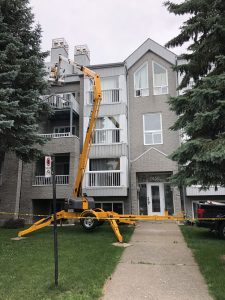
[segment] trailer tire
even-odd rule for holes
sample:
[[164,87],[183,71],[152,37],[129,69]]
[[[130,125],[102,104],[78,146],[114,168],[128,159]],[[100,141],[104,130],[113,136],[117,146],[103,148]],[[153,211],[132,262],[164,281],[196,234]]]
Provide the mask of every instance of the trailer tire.
[[221,239],[225,239],[225,222],[222,222],[219,227],[219,236]]
[[96,218],[95,214],[90,212],[85,212],[81,215],[82,219],[80,219],[80,223],[82,226],[86,231],[90,231],[94,230],[96,226],[97,226],[99,221]]

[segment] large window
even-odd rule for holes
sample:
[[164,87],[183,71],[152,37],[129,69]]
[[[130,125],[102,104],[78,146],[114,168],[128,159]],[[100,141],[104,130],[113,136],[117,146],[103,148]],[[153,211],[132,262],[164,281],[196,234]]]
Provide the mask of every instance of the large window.
[[163,143],[162,128],[162,122],[161,113],[148,113],[150,114],[146,114],[143,116],[143,120],[144,138],[144,144],[147,145],[161,144]]
[[120,141],[120,131],[119,116],[104,116],[106,117],[101,117],[96,120],[96,126],[93,138],[93,143],[96,144],[110,144],[119,143]]
[[154,95],[168,94],[168,80],[167,69],[155,62],[153,62],[153,91]]
[[134,74],[134,83],[135,97],[144,96],[148,96],[149,94],[148,76],[148,64],[146,63],[140,67]]
[[106,158],[102,159],[90,159],[90,164],[89,166],[90,172],[88,172],[89,176],[88,185],[93,187],[106,186],[114,187],[119,186],[121,181],[120,178],[120,159],[118,158]]
[[115,77],[102,77],[101,80],[101,86],[102,90],[109,90],[118,89],[119,87],[119,81],[117,76],[113,76]]
[[99,129],[114,129],[119,128],[119,115],[115,116],[109,116],[99,117],[96,121],[96,127],[94,128]]
[[113,158],[107,159],[109,158],[104,158],[102,159],[90,159],[90,171],[105,171],[116,170],[120,170],[120,159],[118,158]]
[[[119,103],[120,101],[120,96],[119,81],[119,77],[117,76],[112,76],[108,77],[101,77],[101,81],[102,97],[102,104],[106,104]],[[91,104],[93,103],[93,86],[91,82],[90,81],[89,92],[89,98],[88,103]]]

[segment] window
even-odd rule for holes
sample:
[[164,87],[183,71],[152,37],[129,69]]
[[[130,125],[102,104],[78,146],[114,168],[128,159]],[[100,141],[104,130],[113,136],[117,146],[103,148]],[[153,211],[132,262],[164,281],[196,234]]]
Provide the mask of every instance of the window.
[[119,128],[119,117],[118,115],[116,116],[111,116],[99,117],[96,121],[96,129],[114,129]]
[[110,187],[114,186],[120,186],[120,158],[105,158],[103,159],[90,159],[89,170],[90,168],[89,177],[89,181],[88,185],[92,187],[106,186]]
[[[68,126],[69,127],[60,126],[58,127],[54,127],[54,133],[60,133],[64,134],[62,133],[68,133],[69,135],[70,131],[70,127]],[[75,135],[75,128],[73,125],[72,130],[72,135]]]
[[[113,76],[109,77],[102,77],[101,79],[102,99],[102,104],[107,104],[116,103],[120,102],[120,98],[119,81],[119,77],[117,76]],[[88,103],[91,104],[93,103],[93,86],[92,82],[89,81],[89,94]]]
[[[55,155],[55,165],[56,175],[69,175],[69,167],[70,155],[68,154],[59,154]],[[35,172],[35,176],[44,176],[45,174],[45,161],[44,157],[36,161]]]
[[109,159],[106,158],[102,159],[90,159],[90,171],[105,171],[116,170],[120,170],[120,160],[121,159],[117,158],[112,159],[114,158]]
[[168,80],[167,69],[163,67],[157,63],[153,62],[153,91],[154,95],[168,94]]
[[106,117],[101,117],[96,120],[96,126],[93,138],[93,144],[106,144],[119,143],[120,141],[120,131],[119,116],[104,116]]
[[135,97],[143,96],[147,96],[149,95],[148,78],[148,64],[146,63],[140,67],[134,74],[134,83]]
[[117,76],[113,76],[115,77],[102,77],[101,80],[101,86],[102,90],[109,90],[118,89],[119,87],[119,81]]
[[161,144],[163,143],[162,130],[162,122],[161,113],[150,113],[143,116],[143,120],[144,138],[144,144],[147,145]]
[[100,208],[104,210],[105,211],[113,211],[120,214],[123,214],[124,211],[123,202],[95,202],[95,206],[96,208]]

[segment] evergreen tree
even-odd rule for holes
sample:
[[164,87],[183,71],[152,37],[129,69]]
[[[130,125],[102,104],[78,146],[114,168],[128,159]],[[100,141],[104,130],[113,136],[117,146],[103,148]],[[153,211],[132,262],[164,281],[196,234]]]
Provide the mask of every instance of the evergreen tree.
[[17,156],[25,161],[29,161],[40,156],[41,151],[36,149],[38,144],[42,144],[46,141],[37,135],[38,127],[37,123],[43,112],[48,113],[50,108],[38,98],[46,88],[46,83],[44,80],[44,60],[48,53],[40,51],[41,35],[41,29],[39,25],[34,26],[34,17],[29,6],[29,0],[0,0],[0,159],[8,151],[14,151]]
[[[169,1],[164,4],[168,10],[176,15],[181,15],[188,14],[188,19],[182,26],[179,35],[169,41],[166,45],[168,47],[180,46],[189,41],[188,51],[180,56],[187,62],[176,66],[175,70],[183,74],[183,79],[177,90],[184,89],[184,93],[176,97],[171,98],[169,102],[171,109],[178,115],[178,119],[172,127],[173,130],[181,130],[188,136],[187,141],[180,146],[171,156],[173,160],[178,162],[180,166],[178,173],[172,177],[172,182],[182,185],[200,184],[204,189],[212,185],[218,185],[225,186],[225,0],[187,0],[179,4],[175,4]],[[187,88],[191,79],[194,83],[192,88]]]

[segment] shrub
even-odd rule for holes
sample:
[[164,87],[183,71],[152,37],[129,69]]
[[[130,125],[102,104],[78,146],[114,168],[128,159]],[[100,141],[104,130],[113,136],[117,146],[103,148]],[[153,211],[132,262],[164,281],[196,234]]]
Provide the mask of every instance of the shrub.
[[21,218],[15,219],[12,218],[7,220],[3,223],[3,228],[12,229],[23,228],[25,225],[25,220]]

